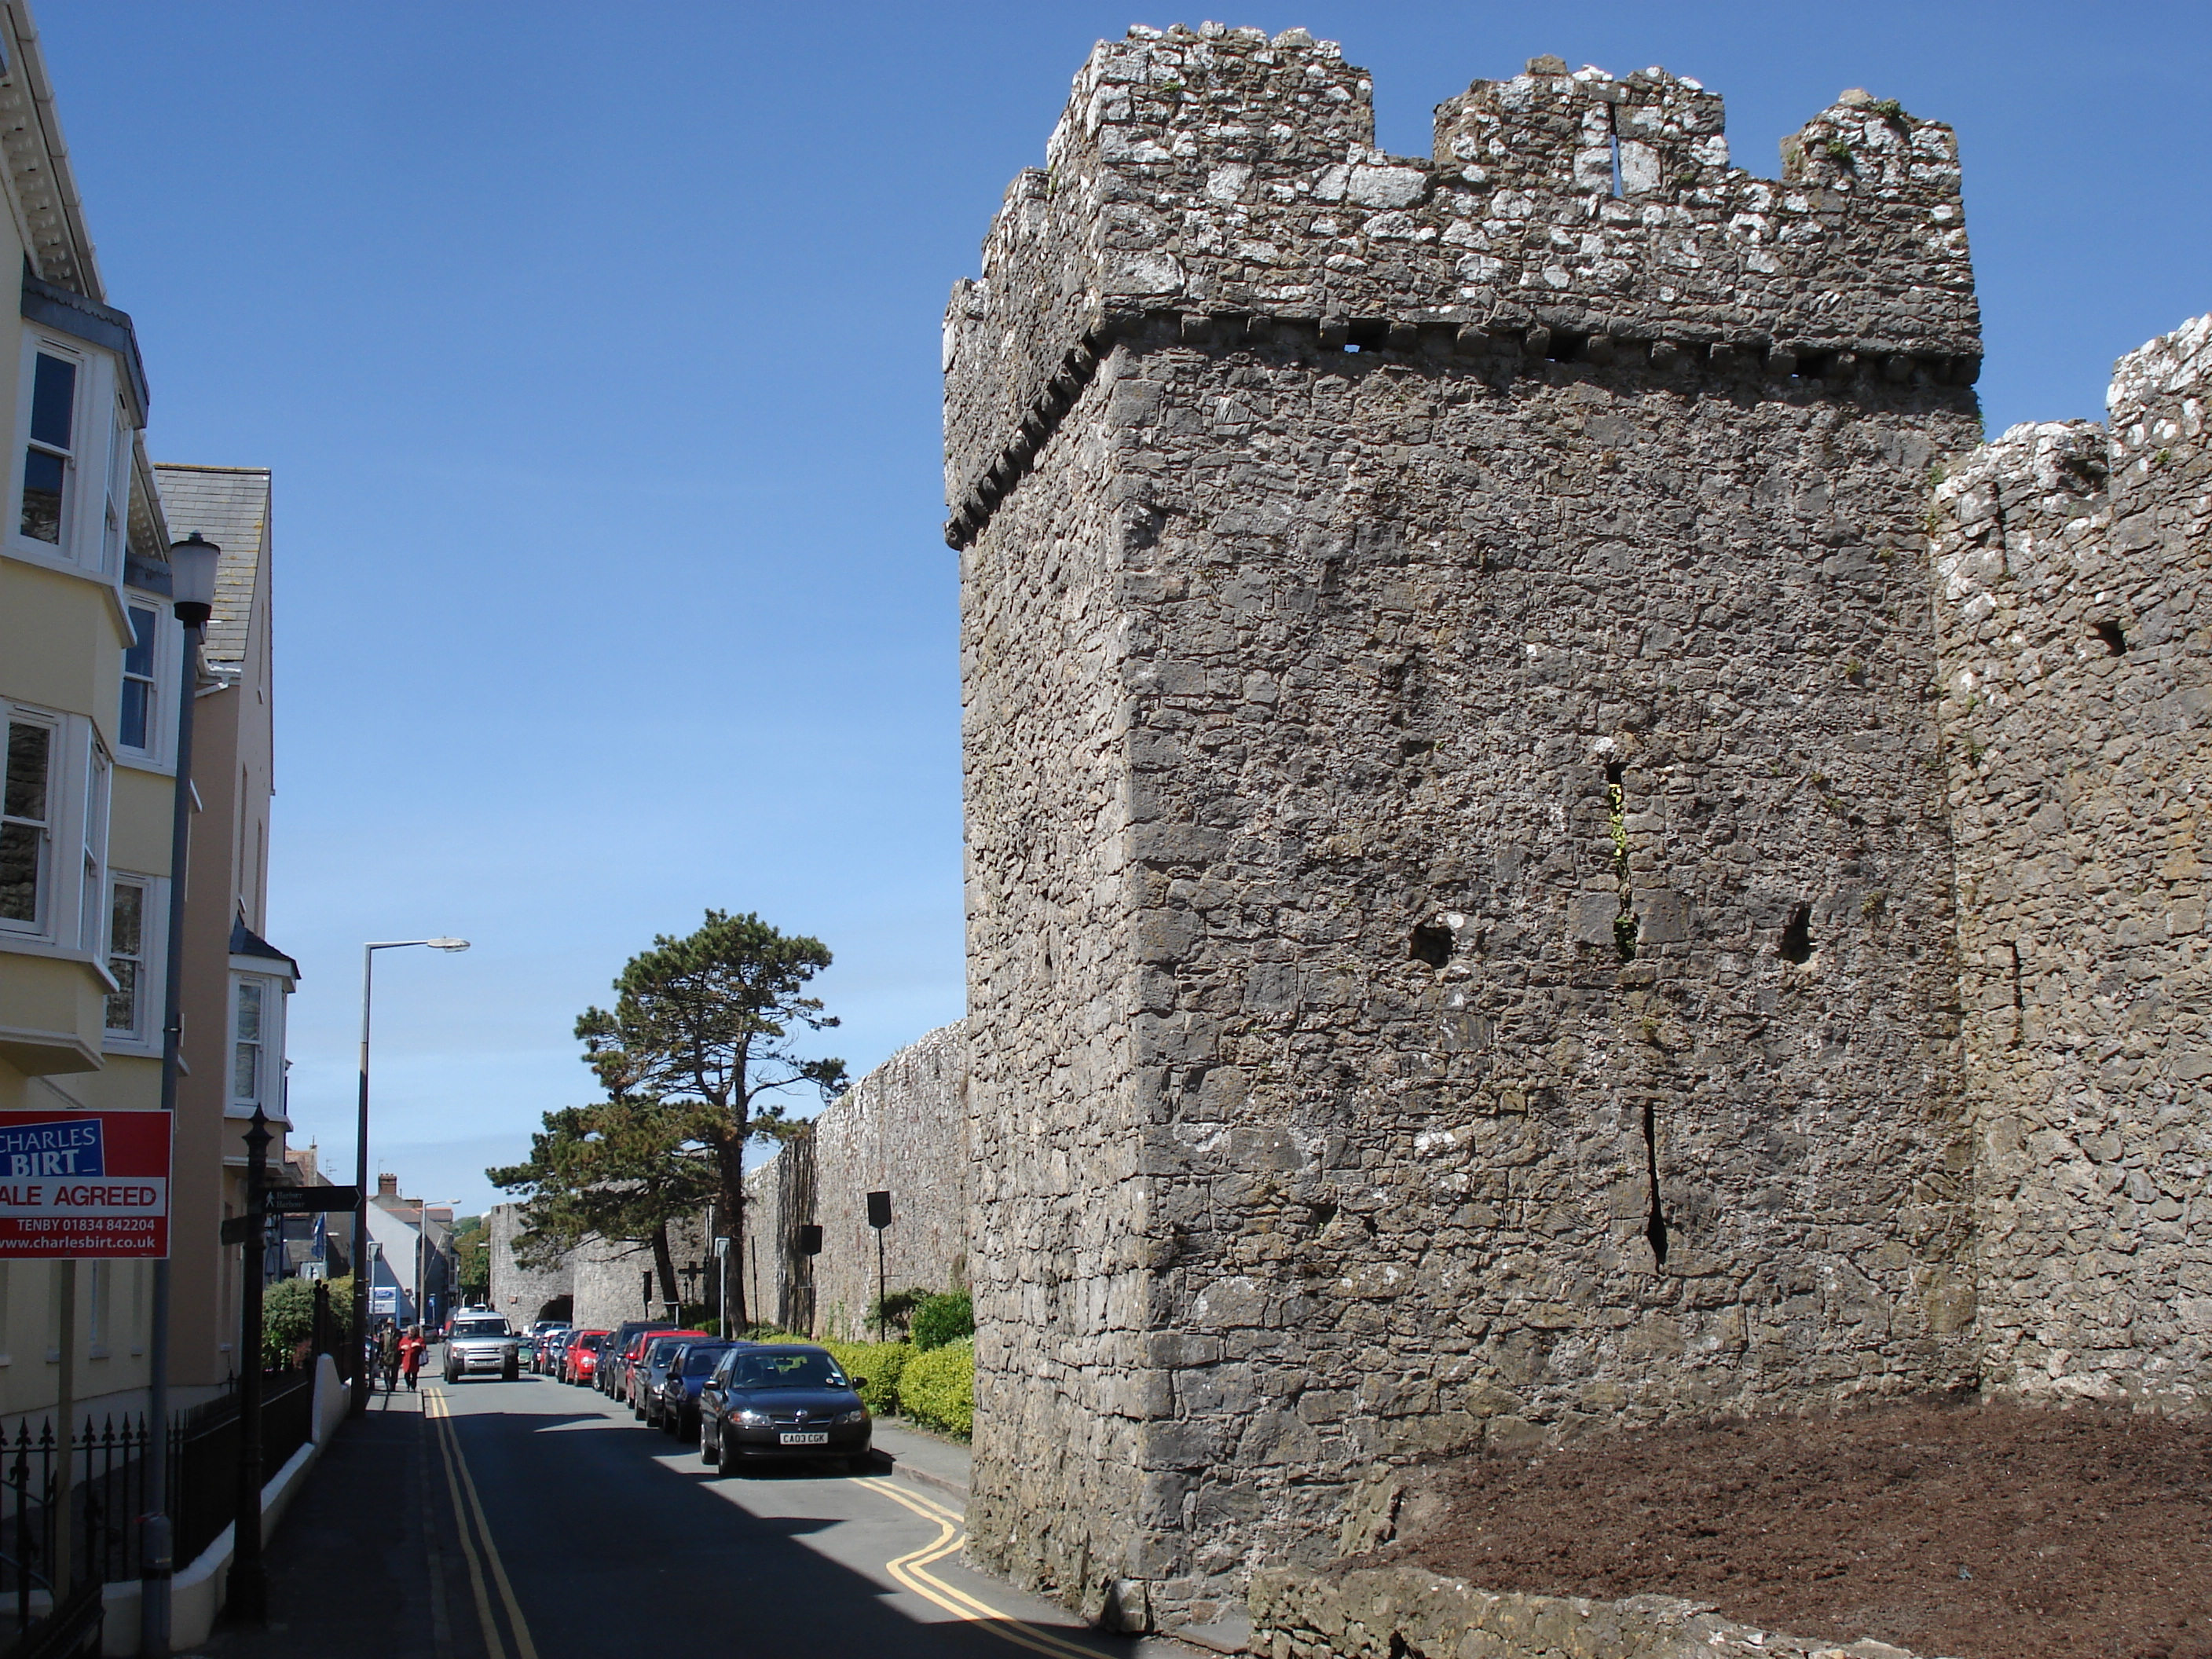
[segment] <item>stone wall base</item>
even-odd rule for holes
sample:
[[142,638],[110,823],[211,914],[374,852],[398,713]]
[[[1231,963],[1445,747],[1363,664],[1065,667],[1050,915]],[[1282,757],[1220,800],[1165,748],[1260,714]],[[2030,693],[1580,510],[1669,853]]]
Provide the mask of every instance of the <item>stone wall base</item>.
[[1277,1659],[1711,1659],[1723,1655],[1760,1655],[1773,1659],[1913,1659],[1906,1650],[1867,1638],[1844,1647],[1800,1640],[1728,1620],[1702,1604],[1662,1595],[1638,1595],[1618,1601],[1490,1592],[1413,1566],[1391,1565],[1375,1568],[1333,1568],[1315,1574],[1270,1570],[1255,1574],[1249,1595],[1254,1628],[1249,1652]]

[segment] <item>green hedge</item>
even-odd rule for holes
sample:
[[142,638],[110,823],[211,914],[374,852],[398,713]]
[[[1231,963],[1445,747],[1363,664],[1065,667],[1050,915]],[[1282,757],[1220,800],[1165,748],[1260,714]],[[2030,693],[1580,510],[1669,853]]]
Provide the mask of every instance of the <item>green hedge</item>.
[[907,1415],[944,1431],[964,1437],[972,1432],[974,1383],[974,1341],[972,1336],[916,1354],[904,1366],[899,1382],[899,1400]]
[[915,1304],[909,1321],[912,1339],[918,1352],[927,1352],[975,1334],[971,1296],[965,1289],[925,1297]]
[[903,1379],[914,1351],[903,1341],[873,1344],[820,1340],[815,1344],[829,1352],[848,1375],[865,1379],[865,1385],[859,1389],[863,1402],[872,1413],[884,1416],[899,1412]]

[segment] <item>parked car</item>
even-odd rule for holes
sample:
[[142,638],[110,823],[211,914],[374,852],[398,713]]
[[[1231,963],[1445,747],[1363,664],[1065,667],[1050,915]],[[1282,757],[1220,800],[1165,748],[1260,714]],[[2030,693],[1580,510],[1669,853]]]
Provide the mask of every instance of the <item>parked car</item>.
[[469,1376],[489,1373],[511,1382],[520,1377],[520,1345],[505,1316],[494,1313],[465,1313],[455,1319],[443,1349],[443,1375],[446,1382],[452,1384]]
[[562,1380],[574,1385],[588,1385],[592,1382],[605,1346],[612,1334],[603,1329],[579,1332],[564,1349]]
[[665,1376],[666,1363],[674,1352],[690,1342],[708,1338],[704,1331],[684,1330],[652,1334],[640,1339],[637,1355],[629,1366],[628,1377],[622,1389],[622,1396],[637,1417],[650,1423],[653,1398]]
[[724,1475],[769,1461],[811,1458],[842,1459],[854,1474],[872,1468],[872,1420],[856,1390],[866,1379],[848,1377],[832,1356],[818,1346],[798,1344],[742,1344],[724,1353],[701,1389],[697,1404],[701,1456]]
[[[616,1361],[618,1370],[621,1360],[632,1356],[641,1334],[673,1331],[678,1328],[678,1322],[669,1320],[627,1321],[617,1328],[608,1349],[608,1358]],[[626,1376],[617,1376],[615,1370],[609,1370],[600,1385],[601,1390],[613,1395],[619,1384],[626,1382]]]
[[651,1425],[655,1420],[653,1414],[655,1401],[668,1364],[677,1351],[694,1341],[709,1340],[708,1332],[687,1330],[653,1334],[643,1340],[638,1357],[632,1365],[625,1393],[635,1414]]
[[536,1374],[546,1376],[558,1376],[562,1353],[574,1334],[573,1327],[548,1333],[537,1345],[530,1363]]
[[742,1345],[715,1339],[681,1342],[659,1363],[660,1382],[644,1413],[646,1420],[681,1441],[695,1441],[698,1433],[698,1399],[704,1384],[726,1353]]

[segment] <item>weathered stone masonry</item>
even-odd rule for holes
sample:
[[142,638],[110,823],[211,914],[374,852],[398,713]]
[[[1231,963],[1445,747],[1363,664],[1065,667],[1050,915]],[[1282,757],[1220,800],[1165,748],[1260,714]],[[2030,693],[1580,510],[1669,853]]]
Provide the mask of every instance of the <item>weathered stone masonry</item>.
[[[964,1026],[956,1023],[929,1033],[884,1060],[814,1119],[806,1134],[783,1146],[747,1177],[747,1267],[752,1317],[817,1335],[854,1341],[874,1336],[866,1315],[877,1295],[878,1238],[868,1223],[865,1195],[873,1189],[891,1194],[893,1222],[884,1234],[884,1272],[889,1289],[948,1289],[966,1284],[968,1146],[966,1133]],[[804,1224],[823,1228],[822,1250],[809,1257],[796,1247],[797,1229]]]
[[[2145,1218],[2180,1235],[2203,1152],[2193,1091],[2123,1108],[2124,1026],[2166,1017],[2115,989],[2080,1003],[2039,975],[2106,949],[2055,932],[2022,951],[2066,1033],[2018,1060],[2021,1077],[2072,1067],[2061,1110],[2040,1080],[1978,1125],[2014,1188],[1976,1188],[1977,1059],[1996,1030],[1990,974],[2014,785],[1957,758],[1974,722],[1959,675],[2027,672],[1963,593],[2003,563],[1967,478],[2021,464],[2002,446],[1944,485],[1959,576],[1933,623],[1927,559],[1932,470],[1978,440],[1978,325],[1949,130],[1851,94],[1788,142],[1779,184],[1730,168],[1717,97],[1656,70],[1621,79],[1545,60],[1441,106],[1432,161],[1374,152],[1369,82],[1326,42],[1206,26],[1100,46],[1036,171],[1018,178],[946,317],[948,540],[962,550],[970,994],[971,1263],[980,1326],[973,1534],[988,1559],[1111,1620],[1203,1619],[1239,1598],[1250,1567],[1326,1558],[1349,1480],[1377,1458],[1610,1424],[1978,1382],[1976,1224],[2005,1241],[2004,1364],[2124,1389],[2146,1320],[2200,1331],[2170,1353],[2180,1387],[2203,1387],[2203,1224],[2191,1292],[2160,1299],[2148,1259],[2101,1243],[2098,1281],[2137,1297],[2126,1311],[2071,1312],[2090,1188],[2104,1228]],[[2143,754],[2113,769],[2107,811],[2166,857],[2179,799]],[[2099,927],[2136,929],[2150,975],[2194,960],[2162,890],[2118,901]],[[2072,650],[2086,604],[2010,592]],[[2080,1191],[2029,1167],[2080,1127]],[[2113,724],[2088,708],[2021,718],[2051,737]],[[1952,814],[1987,811],[1993,828],[1954,855]],[[2180,629],[2172,606],[2113,613],[2122,629]],[[2174,539],[2185,467],[2159,486]],[[2196,1061],[2135,1060],[2179,1085]]]
[[2212,570],[2204,406],[2212,374],[2212,319],[2202,319],[2121,361],[2110,396],[2111,428],[2079,422],[2018,427],[1955,467],[1937,488],[1932,525],[1942,701],[1956,842],[1966,1048],[1979,1140],[1977,1215],[1986,1386],[2028,1396],[2136,1398],[2174,1407],[2203,1405],[2212,1352],[2212,1121],[2203,1085],[2212,1072],[2203,864],[2212,860]]

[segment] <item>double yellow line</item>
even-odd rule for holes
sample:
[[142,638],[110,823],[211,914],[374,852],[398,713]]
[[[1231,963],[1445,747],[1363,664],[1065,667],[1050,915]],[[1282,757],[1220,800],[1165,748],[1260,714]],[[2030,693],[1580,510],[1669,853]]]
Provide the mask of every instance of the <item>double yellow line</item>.
[[973,1623],[1012,1644],[1057,1659],[1100,1659],[1099,1650],[1072,1642],[1055,1633],[1019,1620],[958,1589],[927,1571],[929,1566],[957,1553],[965,1545],[964,1517],[881,1476],[855,1481],[938,1525],[938,1536],[923,1547],[886,1562],[886,1571],[902,1587],[957,1618]]
[[[441,1449],[457,1529],[487,1650],[495,1659],[538,1659],[538,1653],[501,1558],[453,1425],[451,1407],[441,1391],[434,1387],[422,1389],[422,1407]],[[503,1639],[486,1583],[486,1562],[513,1636],[512,1650]]]

